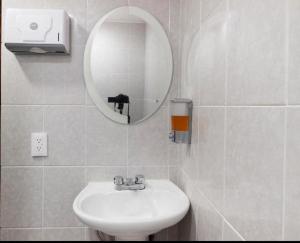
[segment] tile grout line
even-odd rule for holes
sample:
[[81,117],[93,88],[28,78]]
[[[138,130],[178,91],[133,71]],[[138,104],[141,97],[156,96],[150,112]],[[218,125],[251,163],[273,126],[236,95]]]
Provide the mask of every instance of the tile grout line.
[[223,218],[222,220],[222,227],[221,231],[222,229],[221,236],[221,240],[224,241],[224,236],[225,222]]
[[[85,166],[83,165],[56,165],[52,166],[46,165],[45,166],[41,165],[40,166],[36,165],[14,165],[10,166],[6,165],[1,167],[4,168],[9,169],[14,168],[53,168],[71,168],[69,167],[76,168],[85,168]],[[168,168],[168,165],[158,166],[160,165],[132,165],[134,166],[129,166],[129,168]],[[89,165],[91,166],[87,166],[87,168],[126,168],[126,166],[105,166]],[[172,166],[169,167],[176,167],[176,165]]]
[[[229,69],[228,71],[229,65],[229,44],[228,37],[229,35],[228,30],[229,32],[228,27],[229,23],[228,22],[228,18],[230,11],[229,0],[226,0],[226,26],[225,47],[225,97],[225,106],[223,111],[224,113],[224,124],[223,130],[224,128],[223,149],[223,169],[222,167],[223,172],[222,199],[222,208],[223,214],[225,210],[226,192],[226,163],[227,143],[227,135],[228,111],[227,107],[228,103],[228,75]],[[224,229],[225,229],[224,225],[225,223],[223,218],[222,233],[222,240],[224,240]]]
[[87,180],[88,168],[87,170],[88,166],[87,168],[88,163],[87,158],[88,158],[87,153],[87,132],[88,128],[87,124],[87,120],[88,114],[87,116],[88,110],[88,109],[85,105],[84,112],[84,163],[85,167],[84,172],[84,178],[86,186],[88,182]]
[[[42,175],[42,238],[44,241],[44,235],[45,217],[45,158],[43,158]],[[43,107],[43,130],[45,133],[45,125],[46,113],[47,107]]]
[[[2,107],[51,107],[76,107],[81,108],[87,106],[85,105],[87,104],[1,104]],[[87,105],[88,107],[97,107],[94,105]]]
[[127,126],[126,131],[127,132],[126,137],[126,158],[127,156],[126,161],[126,176],[129,177],[129,126]]
[[[167,178],[168,176],[168,180],[170,180],[170,155],[169,144],[169,140],[166,145],[167,153],[167,158],[168,172]],[[169,9],[169,21],[168,26],[169,32],[169,36],[168,38],[170,39],[172,34],[171,31],[171,0],[168,1]],[[171,89],[172,89],[172,85],[174,85],[174,71],[173,69],[173,74],[171,83],[171,87],[169,89],[169,93],[167,95],[168,97]],[[167,113],[167,123],[170,116],[169,112],[169,108],[166,109],[168,109],[166,115]],[[167,126],[166,137],[168,133],[170,129],[169,130],[169,125]],[[169,232],[167,228],[167,237],[168,239]],[[173,57],[174,59],[174,54],[173,53]],[[173,61],[173,66],[174,64],[174,60]],[[174,70],[174,67],[173,68]]]
[[282,179],[282,239],[284,242],[285,236],[285,222],[286,204],[286,177],[287,159],[287,143],[288,117],[288,113],[287,109],[285,109],[284,114],[284,151],[283,153],[284,155],[282,169],[283,169],[282,176],[283,176]]
[[169,20],[168,24],[169,34],[169,39],[171,36],[171,0],[168,1],[169,10],[168,8],[169,12],[169,19],[168,22]]
[[246,241],[246,239],[236,230],[228,220],[224,217],[223,219],[224,223],[224,227],[225,226],[225,222],[237,236],[243,240],[241,241]]
[[[197,142],[198,142],[196,146],[197,146],[197,153],[196,155],[198,164],[197,162],[196,164],[196,176],[198,179],[199,165],[199,152],[200,142],[199,144],[200,138],[200,118],[199,120],[200,116],[200,110],[199,108],[195,108],[197,109],[197,116],[198,122],[197,120],[198,125],[196,126],[198,126],[197,133]],[[196,220],[196,240],[198,240],[199,236],[199,230],[198,228],[199,220]],[[200,207],[199,204],[196,208],[196,215],[198,215],[199,207]]]
[[[129,132],[130,132],[129,130],[130,126],[127,126],[126,129],[126,176],[128,179],[129,175]],[[134,5],[132,4],[131,4],[130,0],[127,0],[127,6],[130,7]],[[128,61],[128,71],[130,68],[129,62]],[[129,83],[129,81],[127,84],[128,87]]]
[[[192,185],[193,185],[193,190],[194,190],[199,193],[200,193],[203,198],[204,196],[204,198],[215,211],[233,230],[243,241],[247,241],[242,236],[229,222],[226,218],[217,208],[211,200],[207,198],[207,197],[202,191],[202,190],[197,187],[194,186],[193,183],[189,183]],[[181,170],[185,177],[189,179],[187,180],[190,180],[187,173],[183,168],[182,170]]]
[[289,71],[290,59],[289,61],[290,55],[289,57],[290,49],[289,45],[290,39],[290,25],[289,0],[287,0],[286,3],[285,10],[286,14],[285,19],[285,41],[285,57],[286,61],[285,68],[285,94],[286,106],[289,106]]
[[[88,102],[88,91],[86,85],[85,86],[85,95],[84,114],[84,130],[85,128],[84,135],[84,151],[85,169],[85,180],[87,180],[87,120]],[[89,0],[85,0],[85,29],[88,33],[88,24],[89,6]],[[87,233],[85,228],[84,231],[84,238],[87,242]]]
[[[196,160],[198,163],[196,163],[196,177],[198,177],[199,170],[199,157],[200,139],[200,107],[197,106],[200,104],[200,99],[201,98],[197,97],[198,101],[196,106],[195,106],[192,108],[197,110],[197,145],[196,143],[197,149],[197,155],[196,153],[197,160]],[[200,1],[199,8],[199,17],[198,22],[199,20],[199,33],[203,32],[202,31],[203,26],[202,25],[202,10],[203,6],[202,5],[202,1]],[[199,221],[197,218],[195,225],[196,223],[196,240],[199,240]],[[195,210],[196,211],[195,214],[198,215],[200,206],[198,205]],[[197,93],[199,92],[199,86],[197,85],[198,88]],[[193,189],[194,191],[194,188]]]
[[288,118],[289,96],[289,53],[290,29],[290,25],[289,18],[290,20],[289,11],[289,1],[287,0],[285,3],[285,26],[286,30],[285,31],[285,56],[286,60],[285,71],[285,95],[286,103],[287,107],[285,108],[284,115],[284,155],[282,168],[283,168],[282,177],[283,175],[282,182],[282,228],[281,230],[282,238],[283,242],[285,238],[285,225],[286,203],[286,181],[287,159],[287,155],[288,123]]
[[[60,104],[62,105],[54,104],[35,104],[37,105],[31,104],[6,104],[2,104],[1,107],[6,108],[29,107],[33,107],[31,108],[38,107],[42,108],[47,107],[51,107],[49,108],[56,107],[70,107],[85,108],[83,107],[92,108],[98,108],[94,105],[76,104]],[[276,104],[272,104],[268,105],[228,105],[225,107],[232,108],[283,108],[287,107],[292,108],[300,108],[300,104],[282,104],[274,105]],[[194,107],[209,108],[222,108],[226,106],[224,105],[194,105]],[[160,108],[167,108],[167,106],[163,106]]]
[[62,227],[23,227],[25,228],[19,227],[4,227],[1,229],[10,230],[37,230],[50,229],[48,230],[55,229],[53,230],[58,229],[84,229],[87,227],[78,227],[80,226],[76,227],[71,226],[69,227],[64,226]]
[[[171,163],[170,148],[170,140],[167,140],[166,144],[167,154],[167,159],[168,173],[168,177],[169,181],[171,179],[170,172]],[[169,134],[170,130],[170,126],[169,122],[170,116],[170,107],[168,107],[166,113],[166,117],[167,115],[166,120],[167,124],[166,125],[166,137]]]
[[180,29],[179,33],[178,53],[180,61],[178,64],[180,71],[179,76],[177,82],[177,94],[178,98],[181,97],[181,89],[182,83],[181,85],[182,79],[182,35],[182,22],[181,24],[182,16],[182,0],[179,0],[179,6],[180,10],[179,14],[180,22],[179,20]]

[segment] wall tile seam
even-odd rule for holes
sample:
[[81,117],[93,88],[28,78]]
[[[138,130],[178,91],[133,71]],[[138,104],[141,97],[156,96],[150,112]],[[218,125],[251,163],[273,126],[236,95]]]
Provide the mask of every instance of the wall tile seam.
[[66,228],[44,228],[44,227],[40,229],[37,230],[40,230],[42,235],[41,234],[42,238],[42,241],[46,241],[47,240],[46,235],[47,231],[50,230],[81,230],[83,231],[83,235],[82,235],[85,241],[86,239],[86,228],[83,227],[79,228],[81,227],[75,228],[74,227],[72,228],[73,227],[68,228],[64,227]]
[[[225,207],[226,193],[225,191],[226,187],[226,164],[227,142],[227,136],[228,114],[228,97],[229,75],[229,49],[228,28],[228,19],[227,19],[230,14],[230,5],[229,0],[226,0],[226,27],[225,48],[225,84],[224,89],[225,87],[225,98],[224,119],[224,124],[223,130],[224,128],[223,149],[223,166],[222,170],[223,174],[222,173],[223,178],[222,183],[223,183],[222,188],[222,205],[223,211]],[[223,218],[222,231],[222,240],[224,240],[225,221],[225,217]],[[240,233],[236,230],[228,223],[234,232],[240,237]],[[245,239],[242,236],[241,239]]]
[[[223,146],[223,164],[222,173],[223,178],[222,191],[222,206],[223,210],[225,208],[226,192],[226,173],[227,169],[226,165],[227,157],[226,159],[227,151],[227,147],[228,127],[228,109],[226,106],[224,109],[224,124],[223,130],[224,128]],[[223,224],[222,235],[222,241],[224,238],[224,226]],[[223,221],[225,221],[225,216],[224,219]]]
[[290,0],[286,0],[285,5],[285,15],[286,13],[285,20],[285,57],[286,61],[285,70],[285,91],[286,103],[288,108],[285,109],[285,119],[284,124],[285,122],[284,133],[284,151],[283,172],[283,176],[282,189],[283,193],[282,204],[282,232],[281,232],[283,242],[285,239],[286,215],[286,192],[287,184],[286,186],[287,166],[287,144],[288,136],[287,132],[288,128],[288,111],[291,104],[289,102],[289,82],[290,52]]
[[[57,104],[53,105],[49,104],[35,104],[37,105],[29,104],[2,104],[1,107],[4,108],[22,108],[20,107],[29,108],[48,108],[46,107],[53,108],[97,108],[96,106],[90,105],[86,105],[66,104],[60,104],[62,105]],[[278,107],[285,108],[283,107],[294,108],[300,108],[300,104],[279,105],[195,105],[194,103],[194,107],[203,108],[209,108],[214,107],[221,108],[225,107],[232,108],[267,108]],[[159,110],[159,112],[162,108],[165,109],[169,108],[169,106],[162,106]]]
[[[85,166],[89,167],[94,166],[98,166],[96,165],[85,165],[84,162],[80,162],[80,163],[74,161],[67,164],[62,163],[58,161],[54,161],[58,164],[54,164],[52,165],[48,163],[47,165],[47,163],[48,161],[44,158],[40,160],[40,162],[44,161],[45,165],[38,165],[32,164],[24,165],[13,162],[10,161],[9,163],[4,161],[1,166],[2,167],[8,167],[6,168],[15,167],[52,167],[85,167]],[[122,167],[122,165],[114,165],[114,167]],[[103,165],[102,167],[109,167],[111,166],[107,166]],[[100,165],[99,165],[100,167],[102,166]]]
[[168,36],[169,40],[171,36],[171,13],[172,15],[171,6],[171,0],[169,0],[168,3],[168,9],[169,13],[167,14],[169,14],[168,25],[168,34],[169,38]]
[[[42,194],[41,217],[41,222],[43,228],[45,224],[45,158],[42,158]],[[42,107],[43,115],[43,132],[45,132],[45,127],[46,111],[46,107]]]
[[42,227],[46,226],[45,225],[45,168],[43,165],[42,172],[42,204],[41,208],[42,212],[41,211],[42,215]]
[[222,232],[223,230],[222,235],[223,238],[221,239],[224,240],[224,234],[225,224],[227,224],[227,225],[239,238],[243,241],[247,241],[232,225],[226,218],[223,218],[223,225]]
[[86,241],[87,239],[87,233],[86,235],[87,228],[85,227],[60,227],[54,228],[46,227],[43,227],[39,228],[1,228],[0,230],[3,234],[4,231],[16,231],[22,230],[20,231],[36,230],[40,231],[41,235],[41,238],[44,242],[46,239],[46,234],[48,230],[82,230],[83,232],[83,236]]
[[221,240],[224,241],[224,237],[225,225],[225,221],[223,218],[222,223],[222,230],[221,228],[222,231],[221,236]]
[[[219,108],[225,108],[225,116],[224,133],[224,171],[224,188],[225,190],[226,183],[225,173],[226,169],[226,148],[227,144],[226,140],[227,140],[226,136],[227,128],[227,106],[219,106]],[[214,203],[209,200],[205,195],[200,188],[196,187],[200,191],[203,196],[207,198],[214,207],[215,209],[218,213],[227,223],[231,225],[227,220],[218,210],[216,206],[214,206]],[[287,106],[280,106],[273,107],[275,106],[268,107],[270,106],[264,107],[253,107],[251,106],[250,108],[284,108],[284,109],[286,113],[287,107]],[[223,205],[225,202],[225,191],[224,189],[223,192]],[[184,169],[182,170],[187,174]],[[249,108],[250,107],[248,106],[245,108]],[[241,108],[240,106],[236,108]],[[284,144],[285,144],[286,147],[286,141]],[[210,108],[212,107],[207,106]],[[237,232],[239,231],[234,230]],[[284,126],[287,127],[287,125]]]
[[[85,167],[84,172],[84,181],[87,186],[88,181],[87,183],[88,174],[87,176],[88,171],[87,166],[88,162],[88,158],[87,140],[88,122],[87,107],[85,107],[84,110],[84,133],[83,137],[84,141],[84,163]],[[85,232],[84,238],[86,239],[86,234]],[[87,2],[86,0],[86,4],[87,6]]]
[[196,105],[193,107],[200,108],[287,108],[285,107],[292,108],[300,108],[300,105],[293,105],[289,104],[291,105]]
[[88,23],[87,25],[88,21],[88,5],[89,1],[87,0],[85,0],[85,26],[84,26],[86,31],[88,32]]
[[[193,188],[194,191],[199,193],[209,204],[221,218],[224,221],[233,229],[234,229],[234,232],[244,241],[246,241],[244,237],[238,232],[226,218],[217,208],[211,200],[206,197],[206,196],[199,187],[195,186],[193,182],[189,179],[187,179],[191,182],[188,184],[191,184]],[[184,177],[189,178],[188,175],[184,169],[182,167],[181,172],[186,176]]]
[[179,15],[180,21],[179,20],[180,25],[179,38],[178,48],[179,54],[179,62],[178,64],[180,71],[178,79],[178,84],[177,95],[178,97],[182,97],[182,52],[183,34],[182,23],[183,9],[183,0],[179,0],[180,11]]
[[85,229],[89,227],[83,227],[77,226],[79,227],[73,226],[69,226],[71,227],[66,226],[62,227],[49,227],[45,226],[45,227],[17,227],[13,228],[15,227],[1,227],[1,230],[40,230],[47,229],[51,230],[62,229]]
[[[14,165],[10,166],[4,165],[6,166],[0,166],[4,169],[18,168],[20,169],[39,168],[51,169],[54,168],[100,168],[106,169],[121,168],[127,168],[127,166],[114,166],[116,165],[110,166],[105,166],[89,165],[85,166],[81,165],[73,165],[75,166],[69,165],[52,165],[54,166],[48,165],[44,165],[46,166],[41,165],[37,166],[33,165]],[[178,166],[171,166],[167,165],[157,166],[140,165],[134,166],[134,165],[132,166],[128,166],[128,168],[154,168],[152,169],[159,168],[164,168],[175,167],[175,168]]]
[[171,180],[171,168],[173,170],[177,170],[178,171],[179,170],[178,166],[170,166],[169,164],[168,169],[168,180],[172,181]]
[[[126,132],[126,176],[129,177],[129,131],[130,127],[128,126],[127,125]],[[129,4],[129,0],[128,1],[128,6]]]
[[89,228],[85,228],[84,233],[84,237],[85,241],[88,241],[88,231],[87,233],[88,229]]
[[28,108],[48,108],[46,107],[53,108],[95,108],[95,106],[89,106],[78,104],[6,104],[2,103],[1,106],[1,107],[6,108],[23,108],[21,107]]
[[285,228],[286,206],[286,190],[287,184],[286,186],[287,166],[287,144],[288,136],[287,132],[288,128],[288,111],[289,110],[285,109],[284,120],[284,155],[282,169],[283,176],[282,181],[282,231],[281,233],[283,242],[285,238]]
[[[129,161],[128,167],[168,167],[169,165],[168,161],[167,160],[166,158],[165,160],[159,161],[149,161],[143,162],[135,161],[133,162]],[[167,158],[167,155],[166,156]],[[144,164],[141,164],[142,163]]]
[[287,106],[292,105],[294,104],[289,104],[289,76],[290,58],[290,3],[289,5],[290,1],[288,0],[286,0],[285,5],[285,101]]

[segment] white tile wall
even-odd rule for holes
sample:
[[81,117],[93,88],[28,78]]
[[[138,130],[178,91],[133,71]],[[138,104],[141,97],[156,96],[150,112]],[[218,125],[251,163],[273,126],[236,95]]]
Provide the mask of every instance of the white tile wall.
[[84,153],[85,153],[84,139],[85,125],[84,117],[85,113],[84,107],[71,106],[60,106],[58,107],[45,107],[44,120],[44,130],[48,133],[48,137],[49,147],[48,145],[49,156],[45,158],[45,165],[53,166],[56,165],[84,165],[85,159]]
[[197,175],[196,180],[197,184],[210,200],[222,211],[223,207],[223,196],[224,188],[223,184],[224,168],[224,136],[225,130],[224,126],[225,112],[225,108],[209,107],[202,107],[198,109],[199,115],[199,143],[198,147],[197,170]]
[[223,240],[226,241],[243,241],[243,238],[233,229],[231,225],[230,225],[226,222],[224,220],[223,227]]
[[170,10],[169,12],[171,1],[167,0],[128,0],[130,6],[133,6],[140,7],[147,11],[156,17],[161,24],[162,24],[166,31],[167,32],[169,32],[170,26]]
[[[75,197],[89,181],[112,180],[115,175],[130,176],[143,173],[149,178],[169,178],[169,172],[177,171],[176,165],[168,152],[168,110],[166,105],[155,115],[147,121],[135,127],[128,127],[115,124],[103,116],[94,106],[88,97],[85,86],[83,74],[83,55],[88,34],[98,20],[112,9],[130,4],[144,9],[154,15],[162,24],[169,36],[175,52],[179,46],[178,27],[179,0],[135,1],[119,0],[3,0],[3,14],[8,7],[23,8],[64,8],[72,17],[72,52],[70,56],[16,56],[8,51],[2,43],[2,96],[1,171],[1,240],[85,240],[97,240],[94,234],[90,233],[75,217],[72,211],[72,203]],[[48,132],[49,157],[41,159],[33,159],[30,155],[30,138],[31,132]],[[170,229],[158,235],[155,239],[177,239],[176,230]],[[173,97],[177,95],[178,74],[172,88]],[[180,60],[174,60],[177,66]]]
[[206,200],[203,196],[199,196],[199,205],[197,215],[198,215],[197,220],[197,228],[200,230],[197,230],[197,241],[218,241],[222,240],[222,225],[223,221],[222,217],[218,214],[208,200]]
[[99,19],[112,10],[116,8],[128,5],[128,0],[112,0],[114,1],[108,0],[86,0],[87,2],[87,10],[86,15],[87,13],[86,24],[86,28],[88,32],[92,30],[92,29]]
[[31,168],[17,167],[2,167],[1,170],[1,227],[10,228],[36,228],[42,226],[43,202],[43,169],[40,167]]
[[255,1],[247,0],[243,1],[237,0],[230,0],[229,4],[230,18],[228,22],[228,104],[233,105],[280,105],[285,104],[285,66],[286,58],[285,51],[286,47],[285,28],[286,13],[285,9],[285,1],[279,0]]
[[[115,174],[126,175],[144,173],[151,178],[169,178],[180,186],[191,199],[192,207],[187,217],[178,226],[161,233],[156,239],[213,240],[299,240],[299,183],[298,148],[300,143],[298,133],[300,92],[298,87],[299,70],[299,0],[149,0],[145,1],[139,0],[3,0],[3,7],[38,8],[65,8],[72,16],[73,41],[72,55],[67,57],[14,56],[2,46],[2,69],[1,202],[1,240],[31,239],[36,240],[70,240],[75,239],[97,240],[94,234],[81,225],[73,216],[70,205],[73,199],[88,181],[111,179]],[[89,32],[100,17],[114,8],[128,4],[144,8],[158,18],[169,34],[175,58],[174,81],[169,97],[181,95],[194,100],[195,107],[193,143],[191,147],[174,145],[167,141],[168,126],[168,110],[166,105],[148,121],[135,127],[124,127],[111,123],[94,108],[86,93],[82,72],[82,58],[85,42]],[[30,155],[30,132],[49,131],[49,152],[54,151],[48,159],[32,159]]]
[[41,229],[2,229],[1,232],[1,240],[4,241],[41,241],[43,238],[43,233]]
[[226,143],[227,146],[225,168],[225,206],[224,215],[246,239],[253,240],[274,240],[281,238],[283,193],[282,189],[283,175],[282,171],[284,158],[284,108],[228,108],[227,136]]
[[294,105],[299,105],[300,99],[299,95],[300,89],[299,79],[300,77],[300,70],[299,66],[300,62],[300,49],[299,45],[300,29],[299,24],[300,18],[299,14],[300,8],[300,2],[296,0],[289,0],[289,19],[288,17],[289,23],[289,50],[290,48],[289,55],[289,60],[288,65],[289,69],[288,92],[289,90],[288,99],[289,104]]
[[44,200],[43,198],[44,209],[43,226],[48,227],[78,227],[82,225],[74,214],[72,205],[76,197],[85,186],[85,172],[82,168],[78,167],[46,167],[44,170]]
[[201,20],[202,22],[206,21],[209,18],[214,15],[216,11],[218,11],[219,8],[224,8],[224,5],[226,5],[226,1],[222,0],[202,0],[201,15]]
[[[181,81],[180,90],[180,95],[192,99],[196,105],[199,103],[199,82],[195,80],[199,80],[199,65],[195,62],[194,58],[198,53],[195,47],[198,41],[197,34],[199,32],[200,28],[201,13],[200,4],[201,2],[198,0],[192,0],[190,1],[181,1],[181,7],[180,5],[181,13],[180,12],[181,20],[181,25],[180,23],[181,31],[181,44],[180,48],[181,52],[181,72],[180,83]],[[190,51],[192,46],[194,47],[192,52]],[[188,68],[189,66],[194,68]]]
[[17,57],[6,49],[3,43],[1,47],[2,60],[6,60],[2,64],[2,70],[7,70],[1,73],[1,104],[24,104],[28,105],[35,104],[43,104],[44,100],[44,92],[42,78],[40,71],[42,65],[38,63],[36,57],[31,57],[27,59],[27,64],[24,60],[24,57]]
[[93,166],[86,168],[86,177],[87,181],[91,182],[96,181],[107,181],[112,179],[110,178],[114,178],[114,176],[118,175],[123,177],[127,176],[127,168],[126,166],[122,167],[114,167],[110,166],[106,167],[91,167]]
[[64,104],[69,105],[85,105],[85,88],[83,76],[83,63],[84,45],[73,45],[71,56],[62,56],[58,58],[55,56],[16,56],[8,51],[3,44],[2,49],[2,59],[6,61],[2,63],[2,69],[7,71],[2,72],[2,105],[37,105],[41,104],[56,105],[54,104],[60,105]]
[[[193,51],[193,64],[196,68],[190,68],[191,70],[195,70],[197,79],[199,84],[198,95],[200,105],[225,105],[225,93],[226,89],[225,85],[226,77],[226,38],[227,34],[226,29],[227,28],[226,21],[226,15],[223,11],[227,9],[224,1],[219,4],[218,11],[206,21],[203,20],[205,16],[202,16],[203,23],[201,26],[201,30],[196,36],[194,41],[195,51]],[[204,11],[202,11],[202,15],[204,15]],[[202,5],[206,7],[206,4]]]
[[29,166],[34,165],[38,166],[43,165],[43,161],[39,158],[32,158],[30,144],[31,146],[31,133],[36,132],[43,131],[43,107],[15,107],[2,107],[1,112],[1,126],[2,130],[1,137],[1,165],[13,166],[14,165],[18,166],[25,165]]
[[198,142],[199,141],[198,136],[199,132],[198,125],[199,120],[198,117],[198,108],[194,108],[193,111],[192,135],[192,145],[190,146],[185,145],[180,146],[181,151],[182,155],[180,156],[181,158],[182,159],[186,157],[188,159],[184,159],[181,163],[183,169],[189,174],[192,179],[196,180],[198,175],[197,174],[197,170],[195,169],[198,165],[198,161],[197,161],[199,153]]
[[86,157],[88,165],[107,166],[127,166],[127,138],[128,128],[114,123],[110,120],[105,117],[99,112],[97,108],[92,107],[88,107],[86,110],[86,148],[87,152]]
[[[145,123],[139,124],[138,125],[129,127],[128,136],[128,164],[131,166],[145,165],[152,166],[158,166],[167,165],[167,155],[166,150],[168,142],[168,137],[164,135],[168,131],[167,108],[164,107]],[[144,142],[147,140],[147,143]]]
[[287,114],[288,119],[287,130],[287,151],[286,174],[286,188],[285,217],[285,231],[284,240],[296,240],[300,239],[300,234],[299,230],[300,222],[300,213],[299,206],[300,202],[299,177],[300,170],[299,159],[300,145],[299,134],[300,111],[299,107],[289,107]]
[[[299,184],[299,121],[300,117],[299,108],[300,95],[299,76],[300,5],[298,0],[204,0],[194,1],[181,0],[181,41],[182,63],[180,91],[181,95],[193,99],[198,116],[193,117],[199,131],[197,135],[198,149],[197,153],[192,153],[194,144],[183,148],[177,156],[183,160],[180,171],[170,171],[171,179],[179,184],[191,199],[192,210],[183,223],[179,225],[180,238],[187,240],[201,239],[246,240],[299,240],[299,213],[300,209]],[[194,15],[201,15],[200,27],[195,28]],[[191,66],[188,60],[189,54],[193,56]]]
[[43,233],[43,240],[48,241],[85,241],[85,228],[64,228],[54,229],[48,228],[50,229],[45,229]]

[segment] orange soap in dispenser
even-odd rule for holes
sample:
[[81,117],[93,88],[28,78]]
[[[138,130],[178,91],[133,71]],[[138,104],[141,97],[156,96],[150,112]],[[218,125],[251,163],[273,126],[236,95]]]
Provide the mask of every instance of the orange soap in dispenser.
[[177,98],[172,100],[171,101],[170,107],[171,121],[171,130],[170,137],[171,141],[175,142],[176,143],[180,143],[191,144],[192,126],[192,116],[193,104],[192,100],[188,99]]

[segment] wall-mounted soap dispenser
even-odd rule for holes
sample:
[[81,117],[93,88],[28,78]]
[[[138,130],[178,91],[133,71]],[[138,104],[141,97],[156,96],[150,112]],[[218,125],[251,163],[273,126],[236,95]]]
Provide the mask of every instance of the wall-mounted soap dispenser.
[[173,142],[178,143],[180,143],[191,144],[192,130],[192,118],[193,104],[192,100],[179,98],[178,98],[171,100],[170,110],[171,120],[171,129],[170,138]]

